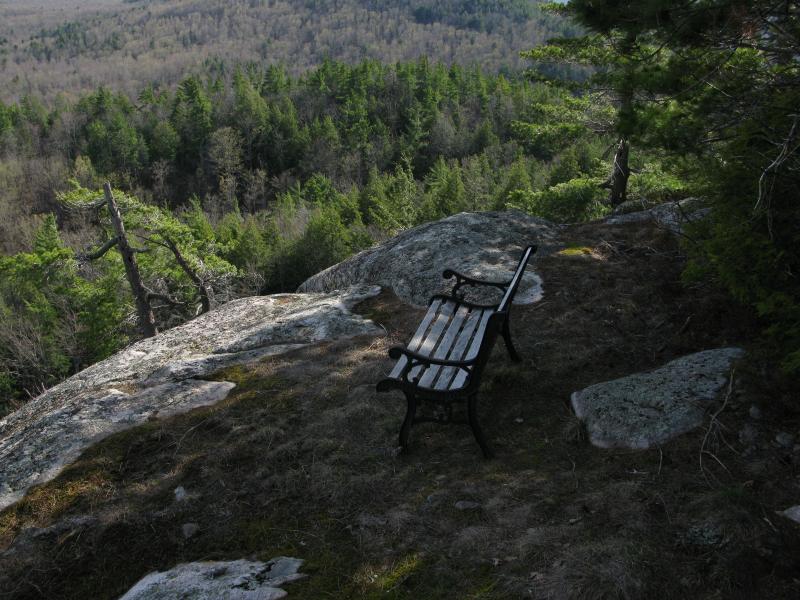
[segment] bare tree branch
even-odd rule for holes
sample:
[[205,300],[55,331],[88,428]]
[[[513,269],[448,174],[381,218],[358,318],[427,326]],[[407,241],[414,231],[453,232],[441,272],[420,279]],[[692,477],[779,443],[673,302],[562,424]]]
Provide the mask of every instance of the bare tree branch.
[[118,244],[119,238],[117,237],[113,237],[106,242],[99,248],[92,252],[87,252],[77,255],[76,258],[83,261],[92,261],[100,258],[106,254],[109,250]]

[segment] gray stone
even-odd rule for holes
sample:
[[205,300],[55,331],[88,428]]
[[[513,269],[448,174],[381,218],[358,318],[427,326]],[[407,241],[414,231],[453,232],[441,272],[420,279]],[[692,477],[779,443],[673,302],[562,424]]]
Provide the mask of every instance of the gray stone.
[[178,486],[174,491],[175,500],[178,502],[184,502],[188,497],[187,492],[183,486]]
[[298,571],[303,561],[295,558],[279,557],[266,563],[241,560],[226,562],[201,562],[181,564],[168,571],[151,573],[141,580],[119,600],[184,600],[190,598],[194,600],[273,600],[286,597],[287,593],[279,587],[303,577]]
[[226,304],[185,324],[136,343],[107,359],[95,364],[47,391],[0,421],[0,510],[18,500],[30,486],[50,480],[92,444],[107,436],[150,420],[164,418],[222,401],[234,387],[234,383],[201,380],[222,368],[255,361],[324,340],[364,334],[379,335],[382,331],[372,323],[350,312],[353,305],[380,292],[379,288],[362,286],[330,294],[283,294],[239,299]]
[[795,440],[795,436],[789,433],[785,432],[780,432],[775,435],[775,441],[780,447],[785,448],[793,448]]
[[687,198],[679,201],[662,203],[651,207],[649,203],[641,204],[639,210],[632,212],[633,204],[627,203],[621,215],[617,212],[603,220],[604,223],[614,225],[631,223],[652,222],[673,232],[681,232],[686,224],[705,218],[709,213],[709,209],[702,206],[702,202],[696,198]]
[[458,510],[473,510],[477,509],[481,507],[480,503],[473,501],[461,500],[456,502],[454,506]]
[[725,384],[732,362],[743,355],[743,350],[736,348],[721,348],[684,356],[650,372],[640,373],[603,383],[598,383],[573,394],[571,400],[576,416],[585,422],[590,441],[596,446],[605,448],[618,447],[642,449],[663,443],[702,424],[706,410]]
[[763,417],[763,412],[758,406],[754,404],[749,409],[749,414],[752,419],[759,420]]
[[196,535],[200,530],[200,526],[196,523],[186,523],[182,525],[182,533],[185,539],[189,539]]
[[795,522],[800,523],[800,505],[796,505],[778,513],[779,514],[788,518]]
[[[448,268],[485,279],[506,280],[511,276],[522,250],[529,244],[540,244],[539,254],[545,253],[547,245],[557,245],[558,227],[548,222],[516,211],[463,213],[410,229],[383,243],[362,252],[306,280],[297,291],[304,292],[325,292],[357,284],[379,285],[392,289],[401,300],[416,306],[426,306],[431,295],[451,290],[454,280],[442,279],[442,270]],[[516,304],[534,303],[542,297],[542,281],[529,264],[515,299]],[[488,294],[474,295],[470,299],[484,301],[498,301],[500,296],[497,290],[489,290]]]
[[740,443],[748,446],[754,444],[758,437],[758,431],[755,426],[750,423],[746,423],[739,432],[738,436]]

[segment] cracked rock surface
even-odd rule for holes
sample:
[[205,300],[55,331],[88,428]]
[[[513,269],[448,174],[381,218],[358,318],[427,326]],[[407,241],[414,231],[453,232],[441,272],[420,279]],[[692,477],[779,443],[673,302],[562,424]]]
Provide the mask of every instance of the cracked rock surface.
[[264,563],[244,560],[188,563],[179,565],[169,571],[151,573],[141,580],[119,600],[181,600],[189,598],[196,600],[275,600],[288,595],[280,586],[305,576],[297,572],[304,561],[299,559],[286,557],[279,557]]
[[378,293],[380,288],[361,286],[330,294],[283,294],[234,300],[185,324],[136,343],[55,386],[0,421],[0,510],[20,499],[29,487],[50,480],[92,444],[111,434],[155,418],[163,418],[222,401],[235,386],[229,382],[200,380],[222,368],[254,361],[320,341],[362,334],[378,334],[381,330],[369,321],[350,312],[353,305]]
[[[409,304],[421,307],[426,306],[432,295],[451,290],[454,280],[442,279],[442,270],[449,268],[478,278],[503,281],[510,278],[525,247],[534,244],[539,245],[538,255],[545,253],[548,247],[558,245],[558,226],[521,212],[509,211],[477,213],[462,213],[404,231],[393,238],[360,253],[309,278],[298,288],[299,292],[326,292],[356,284],[378,285],[392,289],[398,297]],[[531,304],[542,297],[542,282],[533,267],[536,254],[529,264],[515,299],[515,304]],[[470,299],[489,302],[499,300],[499,294],[492,290],[489,295],[471,295]]]
[[585,423],[590,441],[596,446],[604,448],[618,447],[622,448],[645,449],[665,442],[702,424],[706,410],[726,383],[732,363],[743,355],[744,351],[738,348],[723,348],[699,352],[679,358],[657,369],[590,386],[572,394],[572,405],[577,417]]

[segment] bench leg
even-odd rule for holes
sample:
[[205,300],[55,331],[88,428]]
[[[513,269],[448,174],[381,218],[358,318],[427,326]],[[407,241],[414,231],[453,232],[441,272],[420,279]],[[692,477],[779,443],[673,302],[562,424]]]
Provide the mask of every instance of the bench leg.
[[507,316],[504,322],[502,331],[502,335],[506,346],[512,361],[516,362],[520,362],[521,358],[517,352],[513,344],[510,332],[509,317]]
[[403,452],[408,452],[408,441],[409,437],[416,413],[417,401],[415,395],[406,391],[407,407],[406,415],[400,430],[399,439],[400,445]]
[[492,450],[486,440],[478,422],[477,413],[477,395],[473,395],[468,398],[468,413],[469,423],[473,433],[482,451],[485,458],[493,458],[494,455]]

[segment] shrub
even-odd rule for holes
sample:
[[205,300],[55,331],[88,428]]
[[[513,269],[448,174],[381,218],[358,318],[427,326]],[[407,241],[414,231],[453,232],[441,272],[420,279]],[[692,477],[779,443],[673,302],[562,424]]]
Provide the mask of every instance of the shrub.
[[557,222],[576,222],[589,220],[601,217],[609,210],[602,203],[604,193],[597,179],[580,178],[564,182],[540,191],[530,191],[518,190],[511,193],[509,197],[509,207],[518,208],[540,217]]

